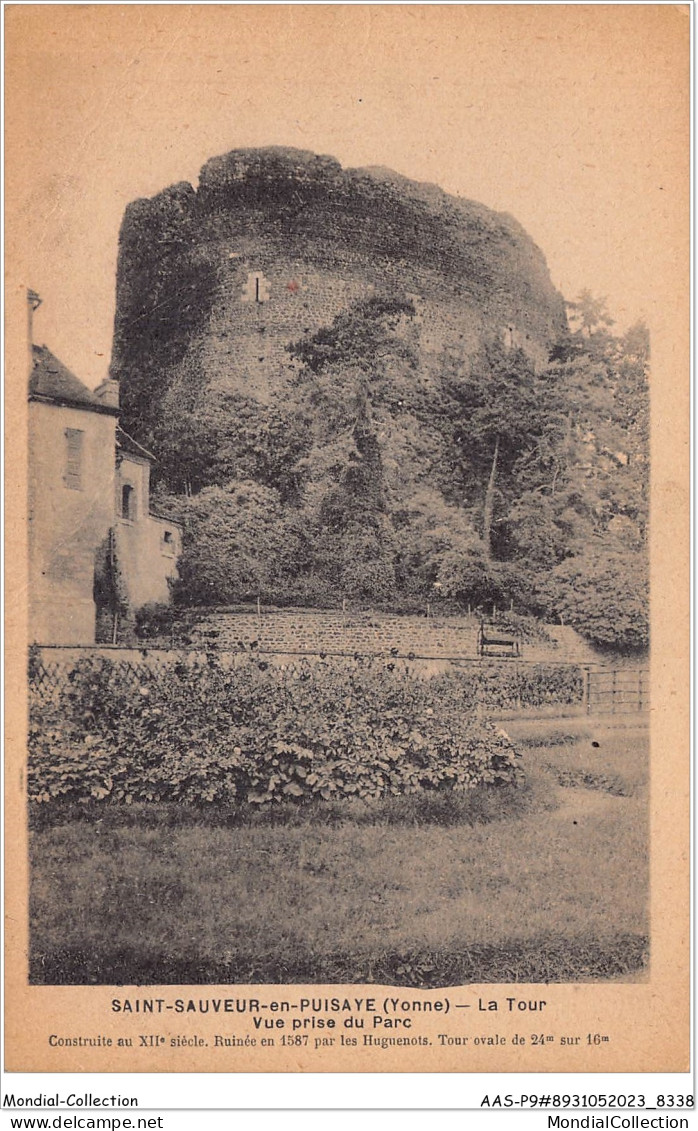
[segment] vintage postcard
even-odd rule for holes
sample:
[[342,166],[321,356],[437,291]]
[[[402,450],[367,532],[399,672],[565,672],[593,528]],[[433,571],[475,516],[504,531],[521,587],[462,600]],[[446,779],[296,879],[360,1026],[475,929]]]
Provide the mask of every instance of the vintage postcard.
[[689,1054],[689,5],[6,5],[6,156],[6,1069],[11,1072],[686,1072]]

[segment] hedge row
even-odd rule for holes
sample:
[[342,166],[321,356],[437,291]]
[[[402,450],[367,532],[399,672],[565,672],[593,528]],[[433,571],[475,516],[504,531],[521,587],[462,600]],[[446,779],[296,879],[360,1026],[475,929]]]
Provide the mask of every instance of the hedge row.
[[509,738],[474,709],[479,693],[473,681],[456,674],[413,680],[406,671],[372,665],[280,667],[249,656],[229,670],[210,658],[210,662],[178,663],[156,669],[140,666],[135,683],[133,671],[107,660],[81,661],[52,696],[43,695],[35,682],[30,715],[29,797],[37,802],[59,797],[74,800],[245,802],[261,805],[282,801],[335,800],[345,796],[372,799],[427,790],[467,790],[478,785],[520,784],[524,779]]
[[460,669],[454,677],[471,700],[494,710],[509,710],[521,707],[538,707],[548,705],[561,705],[565,706],[582,703],[584,695],[584,679],[582,669],[567,665],[542,665],[481,663],[469,664],[467,670]]

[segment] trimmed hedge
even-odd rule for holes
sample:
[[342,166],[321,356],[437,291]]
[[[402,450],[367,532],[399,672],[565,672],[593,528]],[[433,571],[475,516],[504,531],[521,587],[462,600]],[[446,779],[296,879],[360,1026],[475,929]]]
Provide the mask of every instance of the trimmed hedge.
[[283,801],[302,803],[351,797],[375,799],[427,790],[467,790],[480,785],[519,785],[524,779],[509,738],[475,713],[479,693],[474,681],[456,674],[421,680],[411,678],[407,671],[360,661],[342,668],[323,664],[282,667],[249,656],[239,660],[231,671],[210,655],[208,663],[176,663],[155,669],[140,664],[137,671],[107,660],[80,661],[49,697],[35,683],[30,712],[28,787],[30,800],[167,801],[267,804]]

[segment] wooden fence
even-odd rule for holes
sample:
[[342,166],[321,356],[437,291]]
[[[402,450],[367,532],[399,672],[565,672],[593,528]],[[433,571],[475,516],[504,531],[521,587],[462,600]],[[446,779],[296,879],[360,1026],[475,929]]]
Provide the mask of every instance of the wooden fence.
[[591,714],[621,714],[642,712],[649,708],[649,669],[624,669],[606,669],[588,670],[586,674],[586,698],[587,712]]

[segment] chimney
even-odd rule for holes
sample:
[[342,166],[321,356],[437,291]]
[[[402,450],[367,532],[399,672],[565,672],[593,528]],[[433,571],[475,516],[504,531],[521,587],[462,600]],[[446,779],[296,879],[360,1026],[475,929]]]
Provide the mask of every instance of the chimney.
[[114,408],[119,408],[119,382],[111,378],[107,378],[94,390],[94,394],[104,405]]
[[34,313],[43,302],[36,292],[30,288],[26,288],[27,310],[27,335],[28,345],[29,371],[30,377],[33,371],[34,359],[33,348],[34,344],[33,325],[33,317]]

